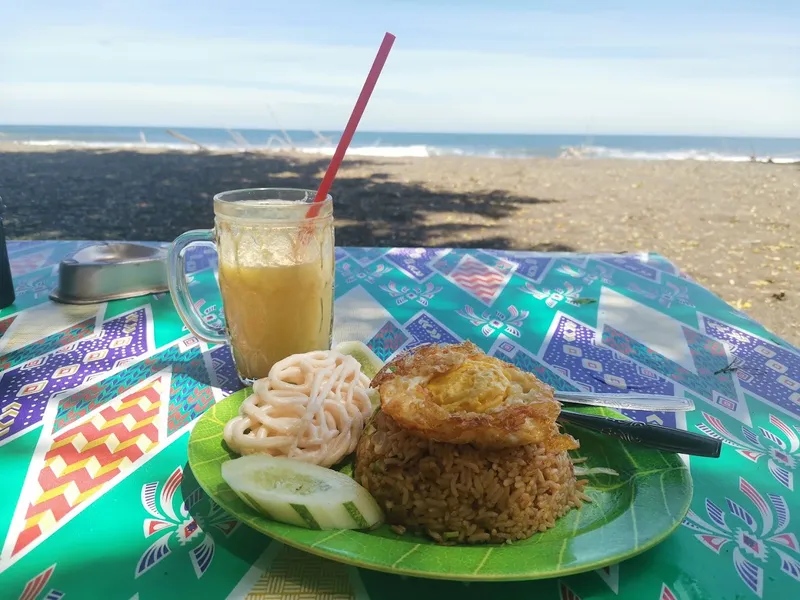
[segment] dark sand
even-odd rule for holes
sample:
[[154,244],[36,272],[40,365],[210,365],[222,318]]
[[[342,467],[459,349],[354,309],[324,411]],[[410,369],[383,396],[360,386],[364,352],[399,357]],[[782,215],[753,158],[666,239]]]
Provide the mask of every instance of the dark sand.
[[[353,159],[345,161],[334,186],[337,245],[449,246],[548,251],[652,251],[661,253],[707,287],[795,345],[800,345],[800,226],[796,216],[800,210],[800,166],[792,165],[674,161],[655,162],[531,159],[525,160],[443,157],[420,159]],[[58,148],[36,149],[8,145],[0,147],[0,194],[7,205],[6,234],[12,239],[89,239],[170,240],[186,229],[212,227],[212,194],[229,189],[266,186],[315,187],[328,163],[327,157],[284,154],[163,152],[159,151],[89,151]]]

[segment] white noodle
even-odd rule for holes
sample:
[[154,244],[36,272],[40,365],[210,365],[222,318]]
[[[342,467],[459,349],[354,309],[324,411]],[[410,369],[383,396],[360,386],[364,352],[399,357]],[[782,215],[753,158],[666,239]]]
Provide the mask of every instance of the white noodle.
[[292,458],[326,467],[333,465],[354,451],[365,424],[373,410],[368,394],[370,379],[362,373],[360,364],[355,358],[333,351],[317,351],[291,356],[275,364],[266,377],[255,382],[252,394],[242,403],[238,416],[230,420],[224,427],[224,438],[229,447],[240,454],[262,453]]

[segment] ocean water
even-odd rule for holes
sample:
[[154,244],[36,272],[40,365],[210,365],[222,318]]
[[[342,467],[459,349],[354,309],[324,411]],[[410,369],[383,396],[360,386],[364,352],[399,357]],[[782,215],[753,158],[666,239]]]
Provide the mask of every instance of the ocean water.
[[[633,159],[637,160],[770,161],[778,163],[800,162],[800,138],[760,138],[608,135],[587,136],[579,135],[473,134],[360,132],[355,135],[347,154],[352,156],[423,157],[442,155],[470,155],[499,158],[579,156],[587,158]],[[171,135],[166,128],[140,127],[96,127],[22,126],[0,125],[0,143],[15,143],[36,146],[59,145],[94,148],[133,148],[145,146],[184,150],[194,148],[193,144]],[[179,128],[173,131],[211,149],[294,149],[308,153],[332,155],[341,132],[329,131],[320,132],[289,130],[284,133],[275,130]]]

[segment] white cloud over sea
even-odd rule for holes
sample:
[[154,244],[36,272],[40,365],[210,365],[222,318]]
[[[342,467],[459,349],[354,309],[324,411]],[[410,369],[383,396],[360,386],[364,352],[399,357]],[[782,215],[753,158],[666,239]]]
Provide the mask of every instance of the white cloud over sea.
[[[281,22],[280,10],[261,28],[258,19],[233,23],[220,11],[220,27],[170,13],[155,27],[147,20],[127,19],[109,3],[110,9],[70,24],[34,23],[18,12],[16,24],[0,42],[0,123],[244,127],[276,128],[274,113],[286,128],[340,129],[345,123],[385,28],[399,36],[361,126],[363,130],[577,133],[662,133],[719,135],[800,136],[800,37],[800,17],[727,20],[715,26],[713,19],[683,22],[683,27],[668,27],[677,20],[615,13],[497,10],[439,5],[417,22],[393,14],[410,3],[390,3],[392,8],[366,15],[349,36],[344,23],[333,33],[317,19]],[[210,20],[214,9],[200,2]],[[142,3],[148,10],[159,11],[156,4]]]

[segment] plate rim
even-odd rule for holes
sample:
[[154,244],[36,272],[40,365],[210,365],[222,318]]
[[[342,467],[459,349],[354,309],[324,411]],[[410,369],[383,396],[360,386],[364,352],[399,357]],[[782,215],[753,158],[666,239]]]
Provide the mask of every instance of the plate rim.
[[[390,574],[445,581],[480,582],[503,582],[543,580],[574,575],[595,570],[631,559],[647,551],[660,544],[677,530],[690,508],[694,493],[694,483],[690,468],[676,453],[675,457],[683,464],[680,468],[685,474],[688,493],[680,510],[676,512],[674,521],[670,527],[635,549],[600,560],[571,567],[534,573],[507,574],[503,573],[471,574],[450,574],[443,572],[427,571],[365,563],[346,555],[323,550],[314,545],[305,544],[283,534],[266,530],[250,522],[251,517],[242,518],[241,512],[228,507],[228,501],[211,492],[197,476],[193,463],[200,462],[192,459],[196,451],[192,443],[198,423],[210,414],[211,409],[235,396],[246,394],[249,388],[243,388],[219,400],[200,416],[189,434],[187,445],[187,462],[197,483],[211,500],[216,503],[231,516],[243,523],[256,532],[273,540],[309,554],[349,566]],[[502,548],[503,544],[494,544],[484,546],[490,548]],[[629,418],[619,413],[624,420]]]

